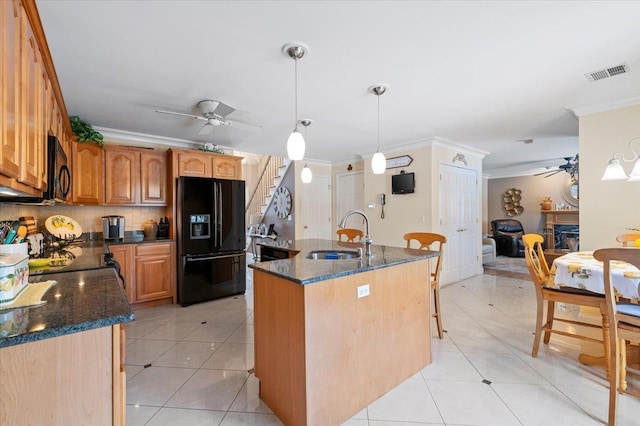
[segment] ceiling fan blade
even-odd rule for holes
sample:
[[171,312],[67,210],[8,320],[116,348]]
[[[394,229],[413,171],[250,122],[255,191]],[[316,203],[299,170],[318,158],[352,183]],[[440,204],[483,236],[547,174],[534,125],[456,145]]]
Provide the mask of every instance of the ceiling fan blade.
[[206,124],[197,132],[197,135],[207,135],[213,132],[213,131],[215,127],[214,125],[208,123],[204,123]]
[[551,173],[546,176],[543,177],[546,178],[547,178],[554,175],[562,172],[562,170],[557,170],[559,171],[555,171]]
[[222,102],[218,101],[218,105],[215,109],[215,114],[224,118],[233,112],[237,110],[236,109]]
[[226,124],[232,127],[253,132],[257,132],[261,130],[262,126],[235,120],[226,120],[225,123]]
[[538,176],[546,174],[558,172],[560,170],[548,170],[546,171],[537,173],[532,176]]
[[207,119],[204,117],[183,113],[170,111],[162,110],[156,110],[156,112],[165,114],[181,116],[188,117],[200,120],[202,120],[206,121]]

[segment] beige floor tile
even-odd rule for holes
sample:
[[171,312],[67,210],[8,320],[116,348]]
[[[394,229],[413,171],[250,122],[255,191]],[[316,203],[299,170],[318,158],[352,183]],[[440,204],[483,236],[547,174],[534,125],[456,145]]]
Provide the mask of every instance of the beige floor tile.
[[176,391],[182,387],[197,370],[193,369],[172,368],[158,367],[149,367],[138,374],[127,383],[127,404],[156,406],[158,407],[162,406],[174,395]]
[[204,426],[219,425],[226,414],[224,411],[199,410],[191,409],[163,408],[156,413],[146,425],[147,426],[176,426],[180,425],[197,426]]
[[187,408],[211,410],[228,410],[246,380],[248,376],[247,372],[224,370],[213,370],[201,369],[196,371],[165,405],[166,407],[181,408]]
[[413,380],[411,379],[404,382],[368,406],[368,412],[369,420],[380,420],[414,422],[422,422],[441,423],[442,419],[426,384],[423,380]]
[[223,343],[197,342],[179,342],[153,362],[153,366],[162,367],[199,368],[217,351],[222,347]]

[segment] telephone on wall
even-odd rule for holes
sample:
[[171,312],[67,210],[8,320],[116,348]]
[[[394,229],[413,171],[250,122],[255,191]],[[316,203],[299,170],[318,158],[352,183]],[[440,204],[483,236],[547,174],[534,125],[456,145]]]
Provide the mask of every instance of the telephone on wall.
[[384,219],[385,215],[384,214],[384,206],[386,203],[386,196],[383,192],[380,197],[381,211],[381,219]]

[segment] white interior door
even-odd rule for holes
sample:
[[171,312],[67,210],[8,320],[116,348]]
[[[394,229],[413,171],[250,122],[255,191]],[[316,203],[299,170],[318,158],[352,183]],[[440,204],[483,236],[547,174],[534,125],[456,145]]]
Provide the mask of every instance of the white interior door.
[[[347,212],[354,209],[364,209],[364,172],[355,172],[352,173],[337,175],[336,184],[336,228],[338,223]],[[364,219],[361,216],[355,215],[349,218],[348,227],[358,229],[365,231]]]
[[441,283],[448,283],[457,281],[477,274],[479,258],[477,197],[477,182],[476,171],[442,164],[440,168],[439,202],[440,231],[447,239],[441,274]]
[[305,239],[317,238],[322,239],[332,239],[331,220],[331,189],[329,176],[314,176],[311,183],[306,184],[302,184],[301,197],[302,219],[302,238]]

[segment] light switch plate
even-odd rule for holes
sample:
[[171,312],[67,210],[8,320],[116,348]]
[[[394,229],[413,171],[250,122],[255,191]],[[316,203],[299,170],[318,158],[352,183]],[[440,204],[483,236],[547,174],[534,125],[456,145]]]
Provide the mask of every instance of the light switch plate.
[[369,284],[365,284],[357,287],[357,298],[362,298],[370,295],[370,288]]

